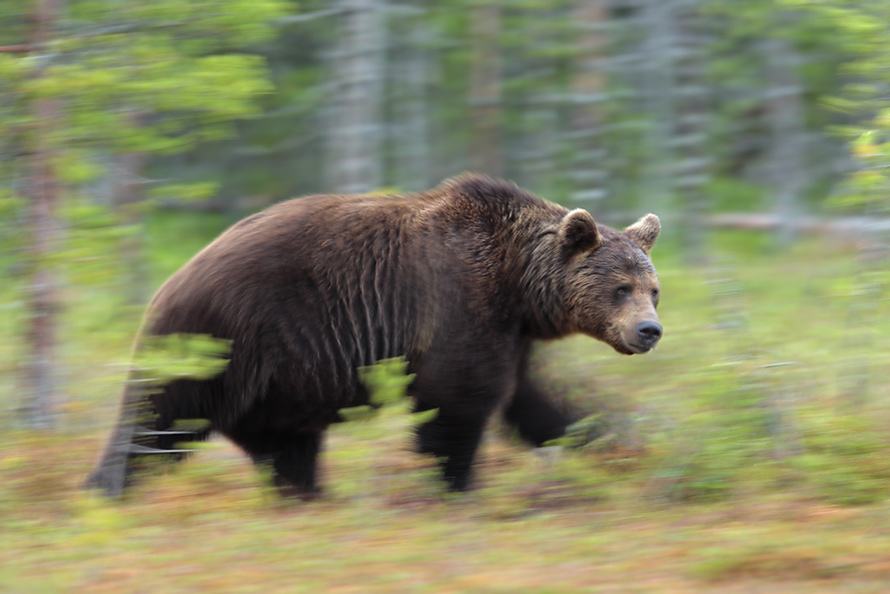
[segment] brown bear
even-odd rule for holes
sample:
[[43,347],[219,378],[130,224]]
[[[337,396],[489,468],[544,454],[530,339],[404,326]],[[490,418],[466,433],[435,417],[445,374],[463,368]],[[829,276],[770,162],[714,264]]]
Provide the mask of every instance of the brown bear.
[[[526,369],[532,342],[584,332],[626,355],[644,353],[654,348],[663,333],[656,314],[660,282],[648,255],[660,231],[659,219],[651,213],[621,232],[597,223],[587,211],[567,209],[534,196],[505,181],[467,174],[419,194],[379,196],[312,196],[280,203],[235,224],[172,276],[153,298],[141,335],[206,334],[232,341],[229,366],[212,380],[176,379],[149,396],[139,396],[131,381],[125,391],[122,415],[103,457],[85,484],[117,496],[128,482],[135,457],[158,451],[173,453],[182,436],[169,430],[178,419],[207,419],[210,426],[189,439],[203,439],[212,431],[226,435],[258,463],[272,463],[276,482],[286,494],[307,495],[315,493],[318,457],[326,427],[341,420],[338,410],[366,404],[369,398],[356,369],[384,359],[404,355],[415,378],[408,389],[418,411],[438,408],[438,414],[418,429],[418,450],[436,455],[450,489],[467,489],[472,463],[487,421],[497,408],[523,439],[537,446],[561,435],[573,419],[536,388]],[[141,426],[134,421],[139,404],[150,404],[153,426]]]

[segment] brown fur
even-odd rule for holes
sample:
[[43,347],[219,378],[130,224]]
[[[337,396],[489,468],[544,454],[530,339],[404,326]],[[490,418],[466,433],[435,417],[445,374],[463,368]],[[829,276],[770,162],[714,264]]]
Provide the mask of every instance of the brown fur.
[[[445,477],[456,490],[466,488],[472,460],[487,418],[503,402],[506,417],[528,441],[539,444],[560,435],[570,420],[539,393],[525,372],[531,341],[583,332],[626,354],[648,351],[660,337],[640,334],[641,324],[656,324],[658,278],[647,254],[659,232],[658,219],[650,214],[622,233],[599,224],[584,210],[571,211],[533,196],[506,182],[469,174],[446,182],[433,191],[409,196],[314,196],[281,203],[236,224],[187,263],[156,293],[144,334],[201,333],[232,340],[231,363],[224,373],[209,381],[176,380],[151,397],[158,430],[169,428],[178,418],[202,418],[244,448],[258,462],[271,461],[281,486],[300,492],[314,491],[316,459],[325,427],[339,420],[338,410],[368,402],[356,368],[403,354],[416,377],[410,389],[419,410],[439,408],[438,416],[419,430],[419,448],[442,458]],[[87,483],[119,494],[130,467],[122,453],[133,438],[121,428],[133,422],[127,411],[137,397],[125,394],[125,411],[106,455]],[[164,449],[173,445],[160,436],[151,445]]]

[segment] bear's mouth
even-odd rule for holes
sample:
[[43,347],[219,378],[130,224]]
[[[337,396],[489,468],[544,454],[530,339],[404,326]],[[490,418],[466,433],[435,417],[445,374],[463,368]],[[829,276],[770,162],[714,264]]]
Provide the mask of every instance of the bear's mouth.
[[640,344],[627,341],[622,338],[621,345],[619,346],[614,346],[615,350],[622,354],[630,355],[647,353],[653,349],[655,345],[651,344],[647,345]]
[[629,354],[643,354],[648,352],[652,350],[652,346],[646,346],[634,344],[628,344],[628,349],[632,352]]

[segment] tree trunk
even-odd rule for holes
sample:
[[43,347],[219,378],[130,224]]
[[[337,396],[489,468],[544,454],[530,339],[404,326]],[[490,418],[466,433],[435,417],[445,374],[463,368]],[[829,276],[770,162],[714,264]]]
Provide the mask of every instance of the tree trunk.
[[471,169],[477,172],[495,176],[503,176],[503,160],[500,147],[501,117],[501,61],[500,52],[501,8],[498,0],[489,0],[477,3],[471,10],[470,19],[470,50],[471,64],[469,96],[469,115],[470,133],[469,156]]
[[774,209],[780,221],[778,236],[780,243],[787,246],[794,237],[795,224],[800,214],[800,195],[805,186],[803,157],[805,149],[801,100],[801,86],[796,73],[796,53],[786,40],[778,39],[767,39],[761,44],[766,60],[768,87],[767,107],[772,135],[770,144],[775,196]]
[[430,120],[430,107],[427,95],[431,57],[425,43],[431,34],[427,22],[427,11],[420,2],[407,5],[404,16],[397,18],[400,26],[394,34],[395,40],[401,41],[395,48],[395,59],[391,60],[390,72],[392,93],[389,103],[392,110],[390,114],[393,162],[392,167],[393,181],[401,190],[418,191],[429,188],[434,181],[431,174],[431,159],[429,126]]
[[[116,167],[112,176],[111,199],[114,208],[121,216],[124,223],[132,228],[141,224],[140,205],[144,199],[142,176],[150,158],[147,154],[132,152],[115,156]],[[129,305],[144,305],[149,297],[148,272],[145,259],[143,234],[134,232],[123,239],[120,253],[125,268],[126,296]],[[134,114],[132,118],[134,126],[145,126],[145,114]]]
[[345,193],[361,193],[380,187],[383,181],[382,169],[382,85],[384,77],[384,62],[385,24],[383,15],[385,0],[341,0],[343,11],[339,45],[330,56],[332,64],[331,105],[328,124],[329,138],[326,160],[327,184],[330,190]]
[[672,132],[670,126],[674,119],[673,100],[674,92],[673,67],[670,55],[674,34],[672,23],[672,8],[670,0],[647,2],[642,9],[643,51],[645,57],[641,82],[644,105],[650,119],[645,141],[645,166],[643,170],[642,209],[656,212],[671,200],[670,168],[670,156],[666,149]]
[[682,230],[687,256],[694,261],[701,258],[704,251],[703,220],[707,207],[704,187],[708,180],[712,160],[707,149],[707,124],[709,117],[709,100],[705,77],[706,62],[705,53],[706,42],[699,0],[679,0],[676,15],[677,36],[674,47],[675,55],[674,74],[676,82],[674,98],[675,106],[673,136],[670,141],[674,157],[673,188],[682,205],[681,215],[684,222]]
[[[53,270],[52,259],[57,250],[59,227],[55,216],[60,189],[53,170],[53,126],[59,116],[59,106],[57,100],[44,98],[34,101],[32,112],[35,122],[27,152],[25,191],[28,199],[30,232],[30,277],[28,287],[28,297],[30,316],[27,336],[29,353],[24,365],[24,420],[29,429],[46,430],[56,428],[60,397],[55,376],[58,366],[56,356],[58,293],[58,281]],[[60,9],[59,0],[41,0],[35,11],[31,46],[35,52],[45,51],[47,43],[51,40]],[[38,78],[43,75],[43,68],[39,68],[34,75]]]
[[571,200],[581,202],[602,217],[607,192],[607,170],[605,162],[606,152],[603,140],[604,108],[606,97],[606,76],[604,66],[606,55],[608,22],[606,0],[578,0],[573,10],[574,24],[579,31],[572,89],[573,101],[571,138],[573,147]]
[[676,226],[683,239],[686,255],[693,260],[700,260],[704,251],[703,243],[704,217],[707,204],[703,186],[708,182],[711,160],[707,150],[707,125],[710,109],[708,91],[705,81],[705,58],[706,34],[699,0],[666,0],[658,3],[654,26],[659,33],[658,49],[660,62],[669,77],[663,84],[666,95],[652,98],[657,102],[668,102],[656,109],[658,126],[664,121],[667,127],[663,140],[667,146],[659,147],[668,152],[671,165],[669,171],[672,192],[681,206]]

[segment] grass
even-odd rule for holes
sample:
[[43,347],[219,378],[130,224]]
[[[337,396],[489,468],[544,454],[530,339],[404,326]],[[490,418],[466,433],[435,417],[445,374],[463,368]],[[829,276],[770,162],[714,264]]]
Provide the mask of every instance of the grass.
[[[658,351],[644,357],[620,357],[596,342],[579,338],[546,345],[535,365],[568,399],[600,410],[611,435],[580,450],[531,452],[496,430],[488,435],[480,455],[477,490],[459,497],[443,492],[432,461],[409,451],[410,421],[403,415],[379,415],[365,424],[345,424],[331,430],[324,458],[325,497],[309,503],[281,501],[239,451],[224,441],[212,441],[174,471],[145,480],[122,502],[109,504],[77,489],[98,453],[116,416],[118,395],[139,311],[123,308],[99,287],[72,294],[64,326],[65,430],[53,435],[26,433],[6,414],[0,459],[0,592],[456,592],[825,593],[884,593],[890,580],[890,461],[884,388],[889,376],[890,304],[880,298],[856,296],[866,278],[850,250],[821,239],[807,240],[780,254],[762,240],[741,235],[718,240],[714,264],[691,269],[672,253],[653,253],[663,282],[662,320],[666,333]],[[10,298],[0,321],[0,397],[8,411],[16,405],[13,373],[19,353],[12,338],[21,310]],[[179,265],[167,242],[163,254],[156,263],[159,277]],[[200,247],[206,230],[190,228],[187,218],[175,224]]]

